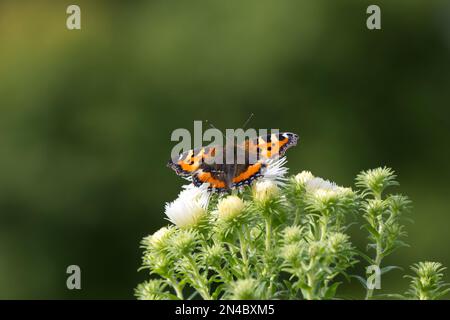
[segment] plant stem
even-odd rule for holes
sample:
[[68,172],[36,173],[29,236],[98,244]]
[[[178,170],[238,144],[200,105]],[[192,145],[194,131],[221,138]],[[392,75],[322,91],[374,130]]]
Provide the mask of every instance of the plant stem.
[[316,260],[312,259],[309,263],[308,267],[308,271],[306,275],[307,284],[309,287],[304,293],[304,298],[308,300],[313,300],[317,299],[316,292],[317,283],[316,282]]
[[[381,255],[382,251],[382,247],[380,241],[377,241],[376,246],[376,250],[375,265],[377,268],[378,269],[380,268],[382,257]],[[373,289],[374,288],[370,289],[368,287],[365,299],[368,300],[373,296]]]
[[[376,248],[375,265],[379,271],[379,269],[381,264],[382,256],[382,244],[380,240],[376,240]],[[379,217],[378,215],[378,226],[377,230],[380,236],[381,236],[384,229],[383,226],[383,218],[381,214]],[[372,298],[373,294],[373,288],[371,289],[367,288],[367,292],[366,295],[365,300],[369,300]],[[374,198],[378,200],[381,200],[381,193],[374,193]]]
[[300,211],[299,207],[296,207],[294,217],[295,217],[294,220],[293,225],[298,225],[300,218]]
[[[380,268],[383,250],[381,241],[377,239],[376,246],[375,265],[379,271]],[[383,231],[383,219],[380,215],[378,218],[379,228],[378,226],[378,231],[380,235]],[[367,288],[366,299],[367,300],[368,300],[372,297],[373,293],[373,289],[371,289]]]
[[272,222],[270,217],[269,217],[267,218],[266,219],[266,235],[265,244],[266,252],[269,252],[271,248],[271,240],[272,226]]
[[265,250],[264,261],[265,259],[265,264],[263,273],[265,278],[268,280],[269,284],[266,294],[266,299],[271,299],[273,295],[273,286],[274,278],[272,277],[274,270],[274,258],[272,254],[272,220],[270,216],[267,216],[265,223],[266,227]]
[[218,274],[220,276],[224,283],[229,283],[233,281],[233,277],[228,271],[223,268],[219,266],[215,266],[214,269]]
[[191,269],[194,277],[195,282],[192,284],[202,297],[205,300],[212,300],[212,298],[210,294],[209,293],[209,289],[207,284],[207,280],[202,277],[199,271],[195,262],[191,256],[188,256],[188,261],[189,261],[191,265]]
[[320,241],[324,240],[327,232],[328,226],[328,217],[326,212],[322,217],[322,218],[320,222],[320,228],[321,232],[320,237]]
[[171,278],[169,278],[168,281],[171,286],[172,286],[175,291],[177,296],[180,300],[184,300],[183,292],[182,289],[179,284],[175,279]]
[[239,233],[240,251],[242,257],[243,263],[243,272],[245,277],[247,277],[249,273],[249,266],[247,252],[247,244],[245,236],[245,227],[243,224],[242,228]]
[[314,300],[315,298],[314,292],[315,284],[314,276],[310,274],[308,274],[307,277],[308,286],[311,287],[307,290],[307,294],[305,298],[308,300]]

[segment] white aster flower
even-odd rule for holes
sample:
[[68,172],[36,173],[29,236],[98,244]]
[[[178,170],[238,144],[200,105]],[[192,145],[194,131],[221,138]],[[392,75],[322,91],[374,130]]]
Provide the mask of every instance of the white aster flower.
[[266,161],[266,166],[262,171],[263,177],[261,181],[265,180],[269,180],[274,182],[278,185],[281,186],[285,184],[286,179],[285,177],[288,171],[288,168],[284,166],[287,162],[286,157],[281,157],[283,158],[274,159],[270,159]]
[[279,192],[279,189],[277,185],[273,180],[270,180],[266,179],[268,180],[264,180],[258,181],[256,182],[253,188],[253,196],[256,201],[263,202],[273,199],[278,196]]
[[302,172],[298,174],[294,177],[295,181],[299,184],[305,184],[311,180],[315,178],[314,177],[310,171],[302,171]]
[[325,201],[333,197],[342,195],[347,194],[352,192],[351,188],[346,188],[339,186],[336,183],[317,177],[306,182],[305,185],[306,191],[311,194],[319,200],[323,200]]
[[239,215],[243,210],[245,206],[244,201],[240,198],[238,196],[232,195],[227,197],[220,200],[219,201],[217,207],[217,213],[219,218],[225,220],[230,220]]
[[196,187],[191,184],[183,187],[185,189],[181,191],[177,199],[172,202],[166,203],[165,208],[165,213],[169,221],[182,228],[187,227],[191,227],[197,225],[206,214],[207,207],[209,202],[209,198],[208,185],[203,185],[200,187]]
[[321,178],[317,177],[307,181],[305,186],[307,191],[312,192],[319,191],[317,190],[330,191],[337,191],[342,187],[340,187],[335,183],[328,180],[325,180]]
[[193,184],[189,184],[182,186],[183,190],[180,192],[179,197],[190,199],[192,199],[199,203],[199,205],[205,208],[206,209],[209,203],[209,201],[211,193],[208,191],[209,185],[210,184],[207,183],[203,184],[199,187],[194,186]]

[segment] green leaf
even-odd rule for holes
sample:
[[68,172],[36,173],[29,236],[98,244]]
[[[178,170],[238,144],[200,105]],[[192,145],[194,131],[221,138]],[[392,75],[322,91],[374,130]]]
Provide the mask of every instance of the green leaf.
[[187,299],[187,300],[191,300],[196,297],[199,293],[198,291],[194,291]]
[[380,238],[380,235],[378,231],[373,227],[369,224],[366,224],[361,227],[365,229],[377,240],[381,239]]
[[332,299],[336,295],[336,291],[338,287],[341,283],[342,282],[336,282],[328,288],[324,296],[324,299]]
[[450,292],[450,288],[448,288],[440,292],[436,295],[436,299],[440,299],[442,297],[446,295]]
[[218,299],[218,297],[223,290],[224,292],[225,284],[222,284],[218,286],[217,287],[214,292],[213,291],[212,297],[214,300]]
[[372,297],[377,298],[387,298],[392,299],[404,300],[408,299],[404,296],[400,294],[380,294]]
[[388,266],[381,268],[380,272],[381,274],[382,275],[387,273],[391,271],[392,270],[398,269],[399,270],[403,271],[403,268],[402,268],[398,266]]
[[358,280],[366,290],[368,289],[367,286],[367,279],[364,278],[358,275],[350,275],[350,278],[354,278]]
[[360,256],[365,260],[371,265],[375,264],[373,259],[361,251],[359,250],[355,250],[358,255]]
[[303,290],[310,290],[313,288],[311,287],[305,283],[303,282],[297,282],[297,287],[298,287]]
[[173,294],[169,293],[164,293],[165,296],[170,300],[179,300],[181,299],[177,296]]

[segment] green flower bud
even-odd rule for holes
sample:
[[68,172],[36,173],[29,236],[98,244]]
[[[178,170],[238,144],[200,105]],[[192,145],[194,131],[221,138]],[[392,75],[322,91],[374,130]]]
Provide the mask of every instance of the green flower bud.
[[411,208],[411,202],[408,197],[401,195],[391,195],[386,199],[387,205],[388,203],[389,211],[395,216],[397,216],[403,213],[408,212]]
[[446,268],[442,266],[442,264],[438,262],[420,262],[411,266],[411,270],[415,273],[415,276],[405,276],[411,279],[410,289],[407,293],[412,299],[427,300],[431,300],[438,299],[447,293],[450,289],[446,289],[449,285],[442,280],[443,276],[443,272]]
[[196,236],[196,232],[189,230],[185,230],[183,229],[176,233],[172,237],[170,242],[169,251],[176,256],[181,256],[186,255],[191,253],[195,247],[197,243]]
[[337,232],[335,232],[330,234],[327,240],[328,244],[328,250],[332,253],[338,253],[347,251],[351,249],[351,244],[349,241],[349,236],[343,233]]
[[219,244],[215,244],[211,246],[208,246],[205,250],[204,255],[207,263],[211,265],[216,265],[220,264],[223,259],[225,258],[226,250],[224,247]]
[[357,176],[356,181],[356,185],[362,188],[366,191],[374,195],[375,197],[380,198],[382,193],[387,187],[397,185],[399,183],[395,180],[396,176],[393,170],[385,167],[381,168],[372,169],[372,170],[363,171]]
[[167,299],[167,293],[165,289],[167,285],[163,280],[155,279],[154,280],[150,280],[140,284],[138,286],[135,290],[135,296],[140,300],[160,300]]
[[250,278],[248,279],[240,279],[232,283],[231,283],[229,291],[230,291],[230,300],[256,300],[262,298],[258,294],[258,284],[256,280]]
[[147,248],[147,250],[154,250],[152,249],[161,250],[167,248],[167,243],[171,235],[172,233],[173,235],[174,228],[170,226],[171,227],[163,227],[161,228],[153,234],[146,237],[142,240],[142,242],[143,246]]
[[385,211],[387,208],[386,204],[383,200],[375,199],[369,199],[367,202],[365,210],[367,215],[372,218],[375,218],[382,215]]
[[289,263],[294,266],[298,265],[301,255],[301,248],[299,244],[297,243],[294,243],[283,246],[281,252],[281,257]]
[[324,254],[326,244],[318,241],[314,242],[309,243],[308,253],[310,258],[313,259],[319,256],[323,255],[323,252]]
[[285,244],[287,244],[298,243],[302,238],[302,228],[298,226],[287,226],[283,231],[283,240]]

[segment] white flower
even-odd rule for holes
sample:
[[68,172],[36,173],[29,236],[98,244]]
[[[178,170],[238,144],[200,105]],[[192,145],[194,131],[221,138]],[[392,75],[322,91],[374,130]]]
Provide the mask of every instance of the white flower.
[[311,194],[315,197],[320,200],[326,200],[336,196],[343,195],[352,192],[351,188],[346,188],[339,186],[336,183],[317,177],[310,180],[306,181],[305,186],[307,192]]
[[197,187],[192,184],[189,184],[182,187],[184,190],[181,191],[178,197],[189,199],[192,199],[199,203],[199,205],[206,209],[208,205],[210,196],[211,194],[208,190],[209,184],[203,184],[199,187]]
[[315,192],[319,190],[330,191],[337,191],[342,187],[340,187],[335,183],[328,180],[325,180],[321,178],[317,177],[311,179],[307,181],[306,182],[305,186],[307,191],[311,192]]
[[278,185],[281,186],[285,184],[286,179],[285,177],[288,171],[288,168],[284,166],[287,162],[286,157],[281,157],[283,158],[274,159],[270,159],[266,161],[266,167],[262,169],[263,178],[260,180],[269,180],[274,182]]
[[310,171],[302,171],[301,173],[297,174],[294,178],[297,183],[301,184],[305,184],[311,180],[315,178],[314,177]]
[[245,206],[244,201],[240,198],[237,196],[232,195],[222,199],[218,201],[217,209],[218,217],[221,219],[226,220],[230,220],[239,215],[243,210]]
[[263,180],[256,182],[256,183],[253,188],[253,196],[255,200],[261,202],[265,202],[274,198],[278,196],[279,192],[279,189],[276,183],[272,180]]
[[183,187],[185,189],[181,191],[176,200],[165,205],[165,213],[169,221],[182,228],[189,227],[197,225],[206,214],[206,210],[209,202],[209,194],[207,185],[203,185],[200,187],[196,187],[191,184]]

